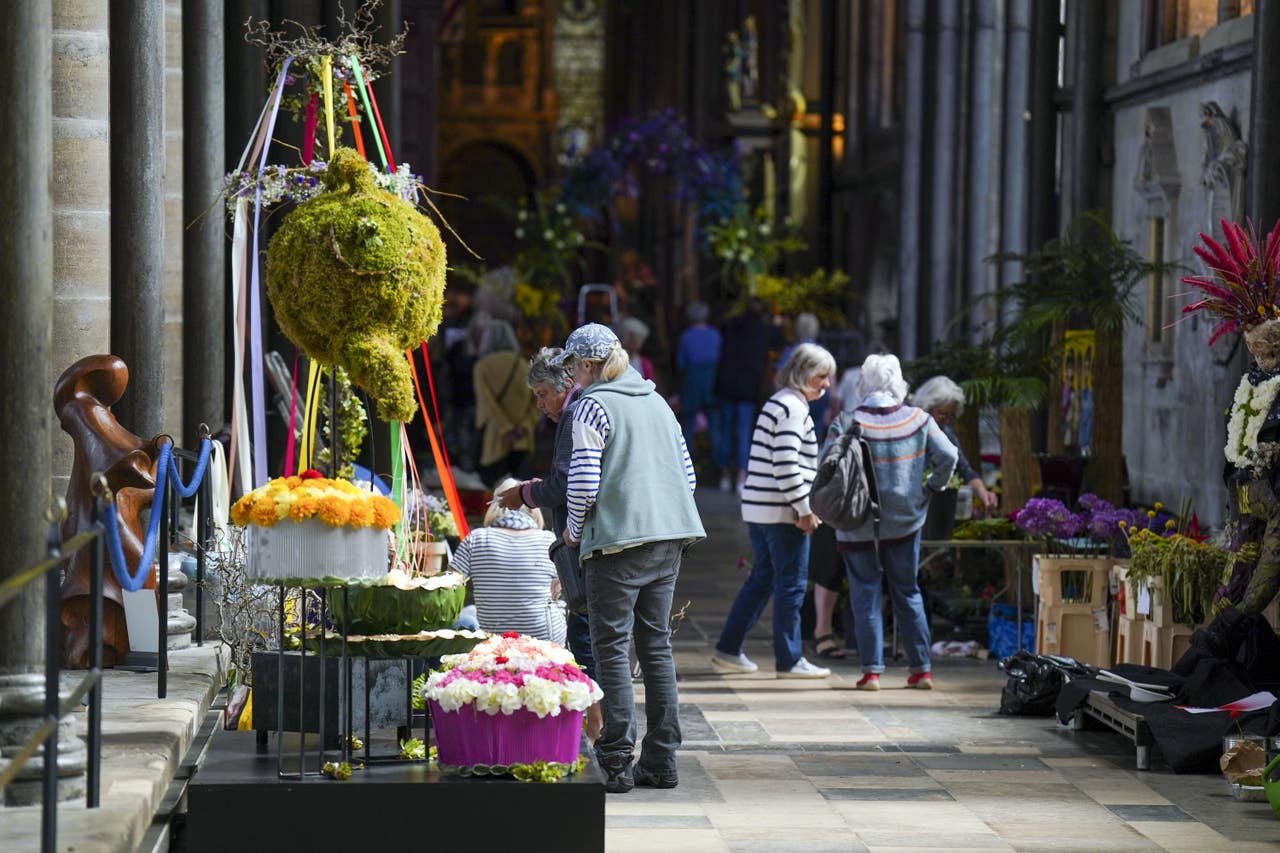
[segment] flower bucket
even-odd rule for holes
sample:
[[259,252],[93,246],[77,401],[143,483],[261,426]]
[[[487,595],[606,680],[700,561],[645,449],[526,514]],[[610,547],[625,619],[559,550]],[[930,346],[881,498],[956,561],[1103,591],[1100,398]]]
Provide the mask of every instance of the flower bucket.
[[583,712],[564,709],[556,716],[548,715],[542,718],[527,709],[520,709],[510,714],[478,712],[474,705],[466,705],[455,711],[445,711],[435,700],[428,700],[432,723],[436,731],[437,757],[439,765],[447,767],[472,767],[478,765],[531,764],[538,761],[572,764],[578,760],[581,741]]

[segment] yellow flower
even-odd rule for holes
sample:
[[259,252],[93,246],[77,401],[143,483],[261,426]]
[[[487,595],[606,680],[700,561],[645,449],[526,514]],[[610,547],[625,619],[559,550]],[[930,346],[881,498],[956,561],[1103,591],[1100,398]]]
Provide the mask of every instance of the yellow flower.
[[316,515],[320,520],[332,526],[344,526],[347,522],[349,517],[348,500],[335,496],[324,496],[319,499]]
[[252,494],[246,494],[237,501],[232,507],[230,513],[231,521],[238,526],[245,526],[249,523],[250,519],[252,503]]
[[390,500],[381,496],[375,496],[373,500],[374,525],[382,529],[386,529],[395,525],[400,519],[400,509]]
[[318,502],[315,498],[303,493],[292,502],[289,509],[289,516],[295,521],[301,521],[311,517],[315,514]]
[[269,527],[273,526],[278,520],[275,503],[268,498],[263,498],[254,503],[251,514],[251,518],[253,523],[260,526]]
[[372,525],[375,520],[375,514],[373,508],[368,502],[357,499],[350,501],[350,524],[355,527],[367,527]]

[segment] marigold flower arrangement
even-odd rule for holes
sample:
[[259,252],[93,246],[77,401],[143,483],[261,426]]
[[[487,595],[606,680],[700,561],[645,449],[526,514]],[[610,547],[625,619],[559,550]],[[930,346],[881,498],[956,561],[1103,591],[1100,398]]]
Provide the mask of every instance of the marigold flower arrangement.
[[571,653],[559,645],[512,632],[508,632],[481,643],[466,654],[442,656],[441,663],[446,669],[431,674],[421,692],[424,698],[436,702],[444,711],[455,711],[469,704],[490,715],[501,713],[508,716],[522,709],[528,710],[540,718],[559,716],[562,711],[584,711],[603,696],[602,690],[577,665]]
[[254,525],[270,527],[287,518],[297,522],[313,517],[333,527],[370,527],[385,529],[392,527],[400,520],[400,510],[390,499],[361,489],[348,481],[325,478],[318,471],[308,470],[299,475],[274,479],[241,497],[231,508],[231,521],[238,526]]

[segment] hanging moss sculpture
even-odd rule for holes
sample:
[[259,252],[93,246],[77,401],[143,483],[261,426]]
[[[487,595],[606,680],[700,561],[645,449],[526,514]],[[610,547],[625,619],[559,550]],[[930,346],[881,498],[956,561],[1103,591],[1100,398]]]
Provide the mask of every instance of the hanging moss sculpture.
[[411,204],[375,186],[368,164],[354,149],[338,148],[324,176],[325,191],[288,214],[268,246],[267,293],[282,331],[308,355],[322,364],[345,367],[353,382],[375,398],[379,417],[388,420],[411,420],[416,407],[405,351],[432,336],[441,321],[447,255],[438,228]]

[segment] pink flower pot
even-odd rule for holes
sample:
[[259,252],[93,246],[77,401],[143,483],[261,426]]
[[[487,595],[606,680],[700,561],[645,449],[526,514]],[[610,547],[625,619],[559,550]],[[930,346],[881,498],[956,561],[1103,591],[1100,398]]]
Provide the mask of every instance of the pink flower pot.
[[492,715],[476,710],[475,705],[467,705],[454,712],[444,711],[436,701],[429,701],[432,724],[436,730],[437,758],[439,764],[452,767],[482,765],[530,764],[538,760],[570,764],[578,759],[581,740],[583,711],[562,710],[559,716],[540,718],[531,711],[520,709],[510,715],[500,713]]

